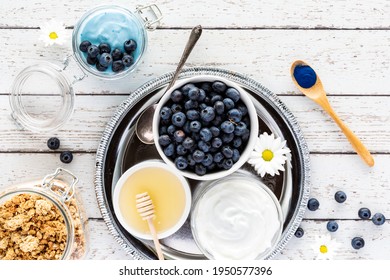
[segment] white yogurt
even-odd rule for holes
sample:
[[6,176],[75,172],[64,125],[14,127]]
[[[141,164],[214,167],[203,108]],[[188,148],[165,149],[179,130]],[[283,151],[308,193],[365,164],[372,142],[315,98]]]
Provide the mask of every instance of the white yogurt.
[[228,259],[232,260],[247,259],[255,259],[260,257],[270,249],[281,234],[281,216],[280,207],[277,200],[272,198],[269,193],[258,185],[260,183],[243,178],[225,180],[210,188],[207,191],[199,201],[194,210],[192,218],[194,234],[199,245],[208,257],[215,259]]

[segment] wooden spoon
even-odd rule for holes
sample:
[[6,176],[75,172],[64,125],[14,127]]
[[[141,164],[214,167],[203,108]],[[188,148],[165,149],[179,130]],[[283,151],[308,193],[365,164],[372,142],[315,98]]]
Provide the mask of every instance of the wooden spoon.
[[341,129],[351,144],[354,149],[371,168],[374,164],[374,159],[370,153],[360,140],[341,120],[336,114],[332,108],[327,98],[326,93],[324,89],[321,81],[318,75],[315,83],[312,87],[308,88],[304,88],[299,85],[296,80],[294,76],[294,70],[296,66],[309,65],[303,61],[297,59],[292,65],[290,70],[292,79],[294,83],[298,88],[301,92],[318,104],[331,116],[336,123]]
[[163,254],[161,248],[153,222],[153,218],[155,217],[155,212],[153,203],[150,197],[146,191],[145,193],[137,194],[136,197],[136,204],[137,210],[141,217],[148,222],[149,228],[152,235],[155,247],[159,260],[164,260]]

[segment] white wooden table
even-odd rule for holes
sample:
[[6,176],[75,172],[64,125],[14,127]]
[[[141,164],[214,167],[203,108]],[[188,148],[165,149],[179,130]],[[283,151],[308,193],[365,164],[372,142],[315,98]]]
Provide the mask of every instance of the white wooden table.
[[[292,111],[300,124],[311,152],[312,174],[311,195],[321,202],[320,210],[313,212],[307,211],[301,226],[306,231],[303,239],[292,238],[278,259],[313,259],[316,255],[311,247],[316,237],[327,233],[326,224],[329,219],[336,219],[340,229],[332,235],[341,245],[336,259],[390,259],[390,221],[379,227],[370,222],[358,219],[357,210],[366,205],[373,213],[380,212],[390,218],[390,45],[390,4],[388,0],[352,1],[345,0],[335,1],[216,0],[156,1],[165,16],[162,26],[154,32],[149,33],[149,48],[147,57],[135,72],[123,80],[105,81],[90,77],[75,85],[77,95],[74,116],[62,129],[55,133],[41,134],[18,130],[9,117],[10,111],[8,100],[11,84],[19,71],[37,61],[60,61],[71,52],[71,40],[63,47],[45,47],[38,39],[40,32],[38,26],[51,18],[65,22],[70,35],[74,25],[84,12],[96,5],[98,1],[0,0],[0,63],[2,71],[0,78],[0,187],[42,176],[60,166],[68,168],[80,177],[80,186],[91,228],[89,259],[129,259],[109,233],[98,208],[93,185],[95,154],[102,131],[118,105],[135,89],[145,82],[175,68],[191,28],[200,23],[204,28],[203,34],[186,66],[213,66],[241,72],[260,82],[278,95]],[[354,152],[340,130],[320,108],[297,91],[289,75],[290,64],[298,58],[310,63],[320,76],[335,110],[340,116],[362,140],[373,154],[376,162],[373,168],[367,167]],[[58,152],[53,153],[46,146],[47,139],[53,136],[60,138],[63,150],[68,149],[74,152],[74,160],[70,165],[61,164]],[[362,235],[367,245],[358,251],[351,248],[351,238]],[[345,191],[349,199],[343,204],[338,204],[333,197],[337,190]],[[125,5],[134,11],[137,1],[104,1]]]

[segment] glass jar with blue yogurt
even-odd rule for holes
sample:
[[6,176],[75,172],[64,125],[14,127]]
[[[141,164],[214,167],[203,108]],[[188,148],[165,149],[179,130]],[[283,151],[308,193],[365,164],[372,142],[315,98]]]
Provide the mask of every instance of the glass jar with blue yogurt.
[[104,5],[89,10],[79,21],[74,28],[72,42],[73,50],[76,59],[82,69],[100,78],[113,79],[122,77],[131,72],[139,65],[146,51],[148,42],[147,30],[153,30],[158,26],[162,16],[159,8],[155,5],[143,6],[138,7],[134,13],[124,7],[112,5]]

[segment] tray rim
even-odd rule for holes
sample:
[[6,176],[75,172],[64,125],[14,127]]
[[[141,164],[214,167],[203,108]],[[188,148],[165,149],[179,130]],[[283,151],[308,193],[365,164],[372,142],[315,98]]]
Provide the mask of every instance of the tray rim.
[[[257,94],[261,93],[263,98],[269,99],[270,103],[279,114],[284,117],[296,139],[299,147],[298,152],[302,160],[302,190],[300,191],[298,201],[292,218],[287,229],[282,235],[277,245],[268,256],[267,259],[271,259],[283,249],[294,234],[302,220],[305,212],[310,192],[310,161],[309,150],[301,129],[295,117],[286,105],[281,101],[277,95],[265,87],[260,83],[252,79],[248,75],[225,69],[210,67],[193,67],[182,70],[179,79],[189,77],[194,74],[210,75],[219,76],[230,79],[235,82],[243,84]],[[133,104],[137,102],[149,93],[148,91],[152,90],[168,82],[172,79],[174,72],[168,72],[145,83],[139,87],[132,93],[120,104],[112,117],[106,126],[101,138],[96,154],[96,166],[94,184],[95,193],[100,211],[109,231],[119,245],[135,260],[150,259],[132,245],[127,244],[122,235],[112,222],[113,218],[105,199],[105,191],[103,186],[104,168],[104,163],[107,150],[109,143],[116,128],[123,115]]]

